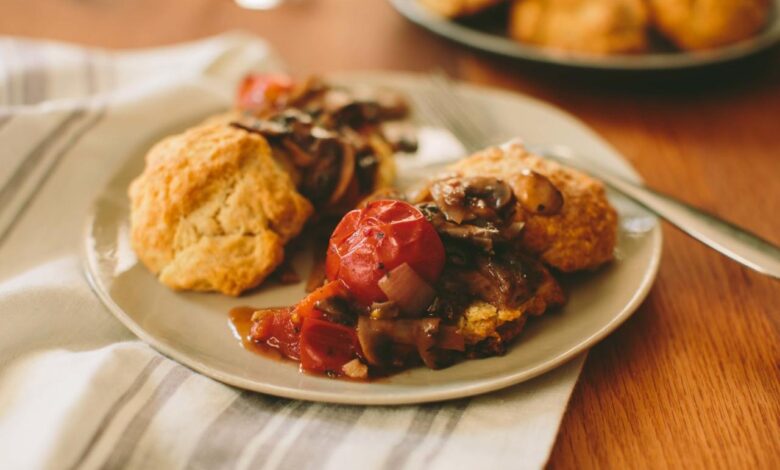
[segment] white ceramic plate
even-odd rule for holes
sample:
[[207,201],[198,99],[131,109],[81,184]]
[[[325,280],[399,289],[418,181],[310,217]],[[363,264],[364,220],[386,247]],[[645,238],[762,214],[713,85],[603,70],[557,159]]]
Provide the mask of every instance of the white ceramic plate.
[[[283,286],[268,285],[240,299],[214,294],[174,292],[163,286],[138,262],[129,244],[129,208],[126,190],[130,181],[143,170],[143,155],[153,142],[141,142],[127,154],[127,162],[96,201],[85,232],[85,267],[95,291],[115,316],[139,337],[172,359],[215,379],[242,388],[290,398],[339,403],[364,404],[394,404],[426,402],[475,395],[522,382],[564,363],[609,334],[639,306],[651,287],[659,262],[662,240],[657,221],[624,199],[611,196],[622,217],[616,262],[598,272],[581,277],[572,290],[570,301],[562,311],[551,313],[531,322],[505,356],[464,362],[440,371],[419,368],[366,384],[301,374],[296,364],[264,357],[241,349],[228,327],[228,311],[237,305],[272,306],[292,304],[304,296],[303,285]],[[500,135],[522,136],[529,144],[565,144],[631,178],[638,178],[625,161],[603,140],[572,117],[555,108],[522,95],[467,85],[458,85],[465,99],[489,113],[487,117],[500,124]],[[418,76],[384,73],[378,74],[354,74],[332,77],[338,83],[383,85],[411,93],[425,89],[424,80]]]
[[691,52],[657,52],[641,54],[589,55],[555,50],[517,42],[505,36],[476,29],[456,21],[449,20],[429,11],[419,4],[419,0],[390,0],[391,4],[403,15],[411,21],[439,35],[468,46],[485,51],[510,57],[538,62],[581,68],[607,70],[668,70],[693,68],[728,62],[751,55],[772,46],[780,41],[780,0],[774,0],[775,6],[772,18],[766,28],[755,37],[727,46],[711,50]]

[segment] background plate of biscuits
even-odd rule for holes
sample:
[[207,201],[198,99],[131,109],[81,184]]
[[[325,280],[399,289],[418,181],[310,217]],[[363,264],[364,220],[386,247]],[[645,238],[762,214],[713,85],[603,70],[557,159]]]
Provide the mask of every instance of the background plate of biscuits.
[[780,39],[780,0],[452,0],[390,0],[394,7],[409,20],[439,35],[476,49],[528,61],[587,69],[641,71],[687,69],[723,63],[750,56],[777,44]]

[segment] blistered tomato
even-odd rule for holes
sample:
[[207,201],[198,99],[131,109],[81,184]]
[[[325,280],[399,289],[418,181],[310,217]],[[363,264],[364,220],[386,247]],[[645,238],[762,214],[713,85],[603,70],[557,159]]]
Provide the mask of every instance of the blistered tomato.
[[370,203],[363,209],[354,210],[345,215],[331,235],[326,260],[326,272],[329,280],[341,280],[356,300],[364,305],[388,300],[378,285],[378,281],[390,271],[406,262],[421,277],[433,286],[444,268],[445,250],[436,230],[417,208],[405,202],[392,200],[381,200]]

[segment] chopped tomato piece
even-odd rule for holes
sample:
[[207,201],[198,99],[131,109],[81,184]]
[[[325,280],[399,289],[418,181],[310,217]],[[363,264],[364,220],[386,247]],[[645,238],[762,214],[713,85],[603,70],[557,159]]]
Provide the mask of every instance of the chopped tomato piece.
[[300,343],[299,345],[300,334],[298,326],[293,322],[291,317],[292,309],[288,308],[277,308],[275,309],[266,309],[262,311],[254,318],[250,333],[250,339],[257,343],[263,343],[271,347],[276,349],[286,357],[296,360],[300,360]]
[[248,111],[258,112],[278,107],[284,103],[294,87],[294,83],[292,79],[283,75],[252,74],[246,76],[239,87],[237,101],[237,105],[240,109]]
[[299,317],[297,321],[307,318],[321,318],[322,314],[315,306],[318,301],[323,301],[332,297],[337,297],[348,298],[350,294],[342,282],[336,280],[328,283],[314,291],[298,303],[293,312]]
[[304,370],[313,372],[342,374],[342,366],[357,357],[357,340],[356,331],[350,327],[311,317],[306,317],[303,321],[300,337],[300,358],[301,366]]

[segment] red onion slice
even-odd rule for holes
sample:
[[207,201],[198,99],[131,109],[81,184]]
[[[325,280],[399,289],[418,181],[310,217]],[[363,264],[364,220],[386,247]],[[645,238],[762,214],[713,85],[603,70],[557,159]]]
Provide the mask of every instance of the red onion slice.
[[379,287],[389,300],[395,302],[403,313],[408,317],[419,317],[424,312],[434,299],[435,295],[434,289],[411,268],[407,263],[403,263],[385,275],[378,283]]

